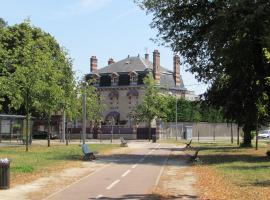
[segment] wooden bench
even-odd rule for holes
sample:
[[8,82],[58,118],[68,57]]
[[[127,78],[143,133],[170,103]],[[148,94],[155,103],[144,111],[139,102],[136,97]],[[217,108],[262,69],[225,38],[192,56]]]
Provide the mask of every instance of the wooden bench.
[[186,142],[186,147],[184,148],[191,148],[192,138],[187,144]]
[[120,137],[121,144],[119,145],[123,147],[129,146],[127,144],[127,143],[126,139],[125,141],[123,137]]
[[83,160],[91,160],[89,161],[94,160],[96,159],[96,158],[93,152],[90,151],[88,145],[87,144],[83,144],[82,146],[82,150],[84,155]]

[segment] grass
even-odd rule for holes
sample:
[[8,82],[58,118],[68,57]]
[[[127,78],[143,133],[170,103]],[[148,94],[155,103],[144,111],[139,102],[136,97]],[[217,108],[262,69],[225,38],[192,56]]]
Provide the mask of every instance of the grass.
[[234,144],[227,142],[208,143],[204,142],[198,143],[196,142],[192,143],[193,148],[188,153],[192,154],[196,148],[202,149],[200,150],[199,155],[200,162],[193,167],[198,176],[198,181],[197,185],[200,191],[201,199],[243,199],[247,200],[252,199],[269,199],[270,191],[270,157],[266,157],[266,151],[270,149],[269,142],[264,141],[260,141],[258,151],[253,148],[240,148]]
[[260,147],[257,151],[253,148],[239,148],[235,145],[228,143],[196,143],[192,146],[198,146],[196,147],[203,149],[199,152],[199,156],[202,162],[202,165],[205,165],[213,167],[228,176],[231,182],[240,186],[270,186],[270,157],[266,157],[266,152],[268,148],[266,142],[260,142]]
[[[59,169],[64,168],[67,166],[73,166],[82,162],[82,151],[80,145],[71,145],[67,146],[59,145],[54,145],[49,148],[45,146],[31,146],[29,152],[25,152],[25,146],[7,147],[0,147],[0,158],[6,158],[11,159],[11,168],[10,166],[11,174],[11,181],[17,183],[21,183],[27,181],[32,178],[40,176]],[[97,152],[103,152],[113,148],[115,148],[119,145],[105,144],[91,144],[90,146],[92,151]]]

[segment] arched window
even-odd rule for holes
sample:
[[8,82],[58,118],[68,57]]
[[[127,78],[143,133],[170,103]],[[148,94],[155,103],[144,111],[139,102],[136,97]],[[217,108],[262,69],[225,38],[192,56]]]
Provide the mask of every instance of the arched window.
[[130,110],[131,109],[135,108],[138,104],[138,97],[139,95],[138,90],[134,89],[132,89],[128,91],[127,94],[129,106]]
[[108,96],[109,98],[111,109],[118,109],[119,94],[120,93],[116,90],[112,90],[109,94]]

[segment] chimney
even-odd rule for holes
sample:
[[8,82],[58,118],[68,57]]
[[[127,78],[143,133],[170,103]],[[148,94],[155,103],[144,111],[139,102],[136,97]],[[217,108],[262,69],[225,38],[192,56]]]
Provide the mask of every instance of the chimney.
[[145,59],[148,60],[149,60],[149,54],[147,52],[145,55]]
[[97,71],[97,60],[96,56],[92,56],[90,59],[90,69],[92,73],[96,73]]
[[157,84],[160,84],[160,52],[159,54],[158,50],[154,50],[153,55],[153,68],[154,78]]
[[111,65],[112,64],[116,62],[112,59],[114,58],[110,58],[108,61],[108,65]]
[[175,83],[176,86],[180,86],[180,82],[181,84],[180,79],[180,57],[178,55],[174,55],[173,60],[173,68]]

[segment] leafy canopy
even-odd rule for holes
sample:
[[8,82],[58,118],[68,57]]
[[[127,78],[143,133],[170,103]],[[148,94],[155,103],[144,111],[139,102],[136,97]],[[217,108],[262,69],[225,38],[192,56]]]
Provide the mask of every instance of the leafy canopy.
[[244,126],[244,142],[247,146],[251,144],[250,132],[258,125],[266,125],[269,121],[269,116],[262,113],[262,109],[269,114],[269,97],[270,93],[269,82],[270,67],[269,62],[266,58],[263,49],[269,49],[270,45],[270,2],[266,0],[227,0],[223,1],[217,0],[193,0],[189,1],[183,0],[141,0],[137,1],[142,8],[153,15],[153,20],[150,26],[158,30],[157,39],[161,44],[171,47],[173,51],[181,54],[189,67],[188,70],[196,75],[198,80],[210,83],[211,86],[206,93],[205,99],[212,105],[219,109],[221,107],[227,119],[235,121],[239,124]]

